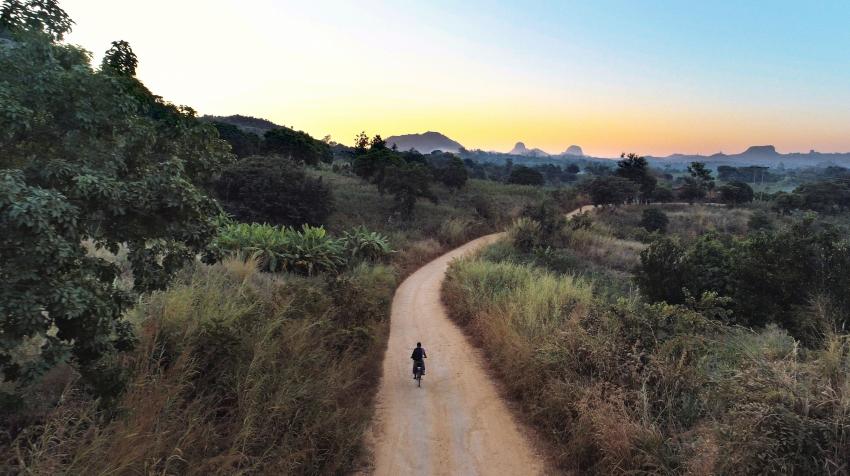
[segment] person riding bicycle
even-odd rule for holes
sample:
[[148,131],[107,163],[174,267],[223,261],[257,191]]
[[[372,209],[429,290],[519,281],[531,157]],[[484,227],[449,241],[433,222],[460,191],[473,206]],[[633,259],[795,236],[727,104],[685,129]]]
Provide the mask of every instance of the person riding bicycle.
[[414,379],[417,377],[415,376],[417,367],[418,365],[422,371],[423,376],[425,374],[425,370],[424,359],[427,358],[427,355],[424,348],[422,347],[420,342],[417,342],[417,345],[413,352],[410,358],[414,360],[413,367]]

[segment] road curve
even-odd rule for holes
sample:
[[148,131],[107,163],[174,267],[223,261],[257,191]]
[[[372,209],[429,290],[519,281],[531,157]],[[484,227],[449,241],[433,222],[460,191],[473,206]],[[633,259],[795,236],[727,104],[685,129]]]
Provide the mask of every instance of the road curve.
[[[374,458],[374,475],[521,475],[543,474],[547,468],[543,458],[532,446],[525,435],[526,431],[514,418],[485,370],[480,354],[466,339],[461,330],[448,318],[440,297],[440,289],[447,267],[453,259],[470,253],[497,240],[502,234],[492,234],[472,241],[428,263],[406,279],[396,291],[392,306],[390,333],[370,439]],[[410,353],[419,340],[428,352],[427,371],[420,389],[412,379]],[[583,207],[570,212],[569,216],[592,207]]]

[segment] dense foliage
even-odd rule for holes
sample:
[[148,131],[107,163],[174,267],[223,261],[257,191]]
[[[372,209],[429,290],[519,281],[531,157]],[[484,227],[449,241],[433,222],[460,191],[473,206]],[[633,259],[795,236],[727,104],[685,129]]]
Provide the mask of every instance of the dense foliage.
[[[216,203],[201,191],[231,156],[213,128],[197,122],[192,109],[174,106],[149,92],[133,75],[136,59],[126,43],[114,43],[99,71],[92,68],[87,51],[55,41],[68,31],[71,21],[53,1],[11,2],[4,3],[1,24],[13,42],[0,46],[0,266],[0,312],[3,339],[0,345],[0,365],[5,380],[35,375],[64,358],[67,349],[84,370],[112,347],[126,347],[130,334],[119,318],[130,302],[128,290],[119,288],[116,279],[119,270],[109,261],[88,255],[83,242],[114,252],[125,245],[136,290],[162,289],[178,269],[203,249],[215,233]],[[40,357],[21,362],[20,345],[40,346]]]
[[[416,202],[420,197],[437,203],[437,195],[430,189],[435,177],[436,171],[424,156],[413,151],[403,153],[387,148],[381,136],[376,136],[369,142],[364,133],[356,141],[353,169],[354,173],[376,185],[380,192],[392,194],[394,198],[394,210],[406,219],[410,219],[413,214]],[[466,178],[452,175],[457,173],[449,171],[443,180],[448,186],[459,187],[465,184]],[[453,160],[449,159],[447,167],[457,167],[452,164]]]
[[283,127],[269,130],[265,132],[262,146],[264,153],[280,155],[287,158],[310,165],[315,165],[321,162],[331,162],[334,156],[328,144],[313,138],[308,134],[304,132]]
[[518,166],[513,168],[510,173],[507,182],[512,184],[527,185],[543,185],[545,182],[544,176],[537,170],[524,166]]
[[330,190],[321,180],[307,175],[302,165],[289,159],[275,157],[251,157],[240,160],[224,169],[215,184],[216,193],[226,211],[240,221],[266,223],[287,226],[298,226],[305,224],[316,226],[323,224],[333,209],[333,196]]
[[647,208],[642,211],[641,226],[649,232],[665,232],[669,221],[667,216],[660,208]]
[[207,252],[213,260],[219,260],[233,254],[243,259],[256,259],[262,270],[272,272],[291,272],[310,276],[318,273],[335,272],[364,260],[381,260],[392,253],[387,237],[359,228],[345,234],[344,238],[335,238],[329,235],[324,228],[305,225],[298,229],[257,224],[233,223],[225,223]]
[[738,205],[750,202],[752,202],[754,197],[754,191],[748,184],[738,181],[731,181],[718,188],[719,200],[723,203],[731,205]]
[[220,138],[226,141],[230,144],[232,150],[235,155],[240,158],[255,155],[260,152],[260,137],[256,134],[252,132],[245,132],[236,125],[221,122],[213,121],[212,124],[218,130]]
[[634,182],[628,179],[617,176],[604,176],[595,178],[584,185],[584,189],[590,197],[593,205],[619,205],[631,200],[639,193],[639,186]]
[[649,201],[657,184],[657,180],[650,172],[647,160],[643,157],[633,153],[621,154],[621,159],[617,165],[616,175],[634,182],[638,186],[639,196],[635,199],[640,202],[644,202]]
[[[778,323],[799,338],[809,341],[816,340],[828,330],[845,327],[844,317],[850,312],[850,303],[846,291],[850,285],[850,249],[845,232],[831,226],[819,224],[808,218],[774,232],[756,232],[745,238],[731,238],[708,234],[686,244],[665,237],[654,242],[641,255],[641,262],[636,278],[642,292],[649,300],[683,304],[691,296],[699,296],[708,291],[729,298],[728,306],[733,322],[749,326],[761,326],[771,323]],[[806,308],[818,299],[834,318],[832,322],[814,322],[807,318]]]
[[693,162],[687,168],[689,175],[684,179],[684,183],[679,192],[679,197],[691,203],[703,199],[714,188],[715,184],[711,171],[701,162]]

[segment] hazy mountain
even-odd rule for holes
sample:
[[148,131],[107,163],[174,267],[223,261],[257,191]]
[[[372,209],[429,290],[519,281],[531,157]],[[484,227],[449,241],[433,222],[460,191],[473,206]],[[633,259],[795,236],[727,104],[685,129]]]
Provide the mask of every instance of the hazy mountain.
[[581,147],[577,145],[571,145],[564,151],[562,155],[581,156],[585,156]]
[[224,116],[204,115],[199,120],[210,122],[220,122],[234,125],[246,132],[252,132],[260,136],[269,130],[284,127],[265,119],[239,115]]
[[810,166],[833,165],[850,166],[850,153],[820,153],[813,150],[806,153],[793,152],[784,154],[777,151],[773,145],[759,145],[749,147],[741,153],[733,154],[725,154],[721,152],[710,155],[690,154],[674,154],[664,157],[648,157],[654,164],[661,165],[667,164],[674,165],[681,165],[696,161],[704,162],[708,165],[714,167],[721,165],[743,166],[752,165],[775,167],[783,166],[790,168],[796,168]]
[[761,146],[750,146],[742,153],[738,155],[742,156],[776,156],[780,155],[776,150],[773,145],[765,145]]
[[429,131],[421,134],[405,134],[386,138],[387,146],[391,147],[395,144],[399,150],[404,151],[412,149],[424,154],[428,154],[435,150],[447,152],[458,152],[463,146],[459,143],[438,132]]
[[517,142],[514,148],[507,154],[514,155],[518,155],[532,157],[547,157],[550,155],[542,150],[538,148],[528,149],[523,142]]

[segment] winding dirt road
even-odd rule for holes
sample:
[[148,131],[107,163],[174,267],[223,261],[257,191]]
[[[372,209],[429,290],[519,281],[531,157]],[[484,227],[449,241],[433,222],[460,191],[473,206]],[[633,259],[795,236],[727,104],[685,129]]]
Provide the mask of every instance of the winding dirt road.
[[[547,468],[543,458],[532,446],[526,436],[527,430],[517,422],[500,396],[492,379],[485,371],[482,359],[477,350],[468,342],[460,329],[448,318],[440,297],[440,287],[449,263],[456,258],[472,252],[497,240],[501,234],[492,234],[472,241],[432,261],[407,278],[397,290],[393,302],[389,342],[383,365],[383,374],[371,436],[375,475],[524,475],[543,474]],[[412,363],[410,355],[417,341],[422,342],[428,354],[422,388],[417,388],[411,374]],[[583,211],[577,208],[570,215]]]

